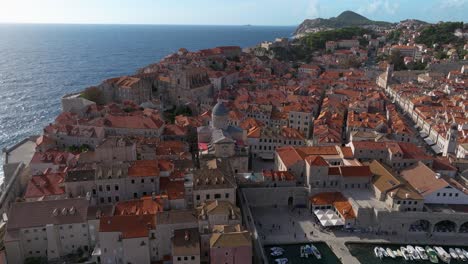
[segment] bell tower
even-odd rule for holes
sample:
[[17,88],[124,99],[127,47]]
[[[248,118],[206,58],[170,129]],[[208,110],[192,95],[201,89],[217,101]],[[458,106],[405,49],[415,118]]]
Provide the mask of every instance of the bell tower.
[[457,141],[458,129],[458,125],[455,123],[453,123],[450,127],[449,131],[447,132],[446,139],[447,142],[444,147],[443,152],[443,156],[447,156],[450,153],[455,153],[456,149]]

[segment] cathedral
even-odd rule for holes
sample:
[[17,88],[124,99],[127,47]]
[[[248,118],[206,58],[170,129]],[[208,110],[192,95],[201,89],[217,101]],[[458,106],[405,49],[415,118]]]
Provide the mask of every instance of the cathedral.
[[200,153],[200,157],[211,157],[229,160],[234,172],[246,172],[248,169],[248,146],[246,146],[247,138],[246,131],[236,126],[229,125],[229,111],[221,100],[219,100],[212,110],[212,120],[210,126],[197,127],[198,139],[198,144]]

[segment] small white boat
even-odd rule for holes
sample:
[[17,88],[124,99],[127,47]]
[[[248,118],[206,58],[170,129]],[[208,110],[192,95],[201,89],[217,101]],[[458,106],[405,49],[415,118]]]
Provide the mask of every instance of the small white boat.
[[393,254],[397,257],[401,257],[401,252],[398,248],[397,250],[393,250]]
[[278,258],[280,259],[275,259],[275,263],[276,262],[279,264],[284,264],[288,263],[288,259],[286,258]]
[[383,255],[383,254],[380,249],[379,247],[375,247],[374,250],[375,257],[382,259]]
[[389,248],[387,248],[386,251],[389,257],[394,258],[396,257],[392,250]]
[[459,257],[455,250],[453,248],[449,248],[449,253],[451,257],[451,258],[456,259],[460,258]]
[[280,247],[273,247],[269,249],[272,251],[280,251],[284,252],[284,249]]
[[386,248],[380,247],[380,249],[384,257],[389,257],[388,252],[384,249]]
[[321,259],[322,257],[321,253],[320,252],[317,248],[317,247],[312,244],[310,245],[312,252],[317,259]]
[[464,249],[462,249],[462,253],[464,254],[467,259],[468,259],[468,251],[467,251]]
[[309,256],[309,254],[310,253],[306,252],[305,246],[301,246],[300,249],[300,254],[301,258],[308,258]]
[[435,251],[436,251],[437,255],[442,261],[446,263],[450,263],[451,258],[450,254],[449,254],[441,247],[434,247]]
[[421,246],[416,246],[415,249],[418,254],[422,260],[427,260],[429,259],[427,254],[424,248],[420,247]]
[[406,247],[409,253],[410,254],[411,254],[414,260],[419,260],[420,258],[419,254],[417,252],[413,246],[409,245],[406,246],[408,247]]
[[402,255],[405,260],[412,260],[412,258],[411,253],[410,255],[407,249],[408,248],[402,247],[400,247],[400,250]]
[[467,260],[466,256],[465,256],[460,248],[455,248],[455,251],[459,257],[462,261],[466,261]]
[[270,255],[275,257],[283,255],[283,251],[274,251],[270,253]]
[[438,260],[437,254],[435,250],[428,246],[427,245],[425,249],[428,255],[429,259],[431,263],[436,263],[440,262]]

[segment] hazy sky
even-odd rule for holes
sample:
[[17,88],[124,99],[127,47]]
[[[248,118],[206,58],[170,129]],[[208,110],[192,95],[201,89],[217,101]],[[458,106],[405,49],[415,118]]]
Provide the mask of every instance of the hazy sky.
[[215,25],[241,25],[245,24],[262,25],[297,25],[306,18],[329,17],[336,16],[344,10],[352,10],[375,20],[398,21],[408,18],[414,18],[434,22],[442,20],[461,21],[468,21],[468,0],[88,0],[0,0],[0,22],[27,23],[102,23],[135,24],[192,24]]

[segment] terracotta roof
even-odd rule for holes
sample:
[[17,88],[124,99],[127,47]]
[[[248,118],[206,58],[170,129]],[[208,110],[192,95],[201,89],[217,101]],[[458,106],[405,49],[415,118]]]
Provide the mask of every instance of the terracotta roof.
[[64,182],[65,173],[53,173],[47,172],[42,175],[32,176],[31,180],[29,181],[25,191],[24,198],[36,198],[46,196],[59,195],[63,195],[65,192],[65,188],[60,184]]
[[410,183],[421,195],[425,196],[430,194],[436,191],[449,186],[449,184],[446,180],[441,177],[437,178],[435,172],[421,162],[416,163],[418,164],[406,169],[401,172],[402,177]]
[[137,161],[133,161],[128,169],[128,176],[131,177],[148,177],[159,176],[160,173],[157,160],[135,160]]
[[339,167],[341,176],[346,177],[372,177],[373,174],[372,173],[369,167],[370,166],[341,166]]
[[107,216],[103,216],[100,220],[99,232],[118,232],[122,233],[122,238],[129,238],[148,237],[149,233],[149,230],[153,229],[154,230],[156,226],[156,219],[154,214],[148,214],[144,215],[123,215]]
[[267,170],[263,170],[263,176],[271,181],[295,181],[296,179],[294,175],[288,171],[277,171]]
[[352,219],[356,218],[354,211],[351,205],[341,192],[322,192],[310,197],[309,199],[312,205],[319,205],[317,206],[326,205],[330,205],[334,206],[340,215],[345,219]]
[[152,197],[143,197],[138,200],[133,200],[122,202],[116,203],[114,211],[114,215],[136,215],[155,214],[158,212],[164,211],[163,210],[162,204],[160,200],[153,200]]
[[178,180],[172,180],[166,177],[161,177],[160,180],[160,191],[168,196],[169,200],[173,200],[184,199],[185,196],[185,192],[184,181]]
[[235,231],[225,228],[220,232],[215,232],[211,235],[210,240],[210,248],[227,248],[246,247],[251,248],[252,244],[250,232],[246,230],[242,231]]
[[307,157],[306,156],[305,161],[308,163],[312,166],[312,165],[317,166],[326,166],[328,167],[329,165],[323,158],[322,156],[312,155]]
[[276,148],[276,152],[286,167],[288,168],[297,163],[303,160],[302,156],[297,152],[295,148],[289,146],[287,147]]

